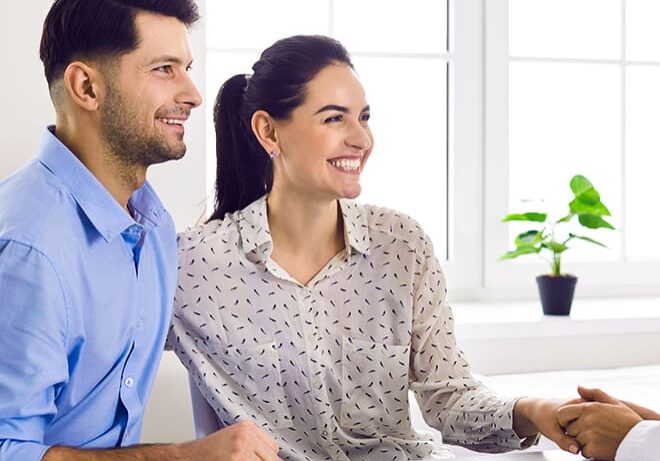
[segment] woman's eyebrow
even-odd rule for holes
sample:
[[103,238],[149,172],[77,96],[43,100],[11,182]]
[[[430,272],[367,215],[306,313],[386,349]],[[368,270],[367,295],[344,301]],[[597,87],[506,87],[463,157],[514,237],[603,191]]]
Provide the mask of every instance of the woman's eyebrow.
[[[336,111],[344,113],[349,113],[350,111],[348,107],[338,105],[334,105],[330,104],[332,105],[326,105],[319,109],[314,115],[318,114],[325,111]],[[365,112],[370,110],[370,106],[368,105],[362,109],[361,113]]]

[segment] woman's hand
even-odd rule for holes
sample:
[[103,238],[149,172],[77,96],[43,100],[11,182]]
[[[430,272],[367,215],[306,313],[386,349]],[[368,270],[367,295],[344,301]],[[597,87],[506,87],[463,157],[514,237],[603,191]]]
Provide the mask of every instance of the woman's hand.
[[520,398],[514,406],[513,429],[520,438],[532,436],[539,432],[554,442],[563,450],[576,454],[579,452],[580,447],[577,441],[572,437],[566,434],[564,428],[560,425],[557,412],[560,407],[571,404],[577,404],[583,400],[579,399],[568,401],[550,400],[526,398]]

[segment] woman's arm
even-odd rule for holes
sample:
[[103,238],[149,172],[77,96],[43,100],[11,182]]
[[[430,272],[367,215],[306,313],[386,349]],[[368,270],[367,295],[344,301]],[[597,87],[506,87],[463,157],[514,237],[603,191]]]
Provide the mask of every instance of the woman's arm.
[[[534,443],[537,437],[519,437],[513,428],[514,407],[516,399],[499,396],[473,377],[468,363],[455,339],[452,311],[447,301],[445,277],[429,242],[417,255],[418,266],[410,271],[414,273],[411,352],[411,388],[415,393],[425,420],[429,425],[441,431],[445,443],[460,445],[477,451],[494,453],[524,448]],[[536,432],[528,431],[532,436]]]
[[416,393],[426,422],[441,431],[446,442],[465,446],[482,452],[496,452],[524,448],[534,443],[539,432],[552,440],[565,450],[577,453],[580,446],[574,440],[566,435],[557,420],[556,411],[564,402],[528,398],[510,399],[498,395],[473,378],[469,365],[455,339],[452,312],[446,297],[446,282],[439,263],[433,254],[431,244],[427,243],[420,266],[415,272],[418,276],[415,281],[412,327],[411,387]]

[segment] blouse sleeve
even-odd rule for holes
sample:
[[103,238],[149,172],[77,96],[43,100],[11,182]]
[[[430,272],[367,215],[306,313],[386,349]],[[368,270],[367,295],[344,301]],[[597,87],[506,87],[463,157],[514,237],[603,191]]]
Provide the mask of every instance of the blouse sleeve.
[[512,429],[513,408],[517,399],[509,399],[499,396],[473,378],[469,365],[455,339],[452,310],[447,302],[445,278],[430,243],[426,244],[417,278],[413,308],[411,359],[411,388],[415,394],[425,420],[429,425],[441,431],[445,443],[459,445],[481,452],[500,452],[528,447],[534,443],[537,437],[521,440]]
[[185,306],[185,293],[183,287],[185,283],[185,279],[189,277],[186,271],[188,265],[187,256],[188,258],[187,237],[187,233],[182,233],[177,235],[178,266],[177,273],[177,282],[173,302],[172,316],[164,349],[170,351],[175,351],[179,341],[177,337],[178,325],[180,322],[180,309]]

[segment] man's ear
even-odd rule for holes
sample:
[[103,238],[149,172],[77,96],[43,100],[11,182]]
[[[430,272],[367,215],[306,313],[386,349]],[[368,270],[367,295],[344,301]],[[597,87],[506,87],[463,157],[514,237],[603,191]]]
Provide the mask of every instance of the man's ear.
[[69,64],[64,71],[63,82],[71,99],[74,104],[87,111],[94,111],[98,109],[99,105],[99,97],[102,86],[101,76],[98,70],[80,61],[76,61]]
[[268,154],[272,157],[279,155],[281,153],[281,149],[279,145],[280,140],[275,125],[274,121],[270,115],[266,111],[258,110],[252,115],[251,122],[251,126],[252,130],[260,144]]

